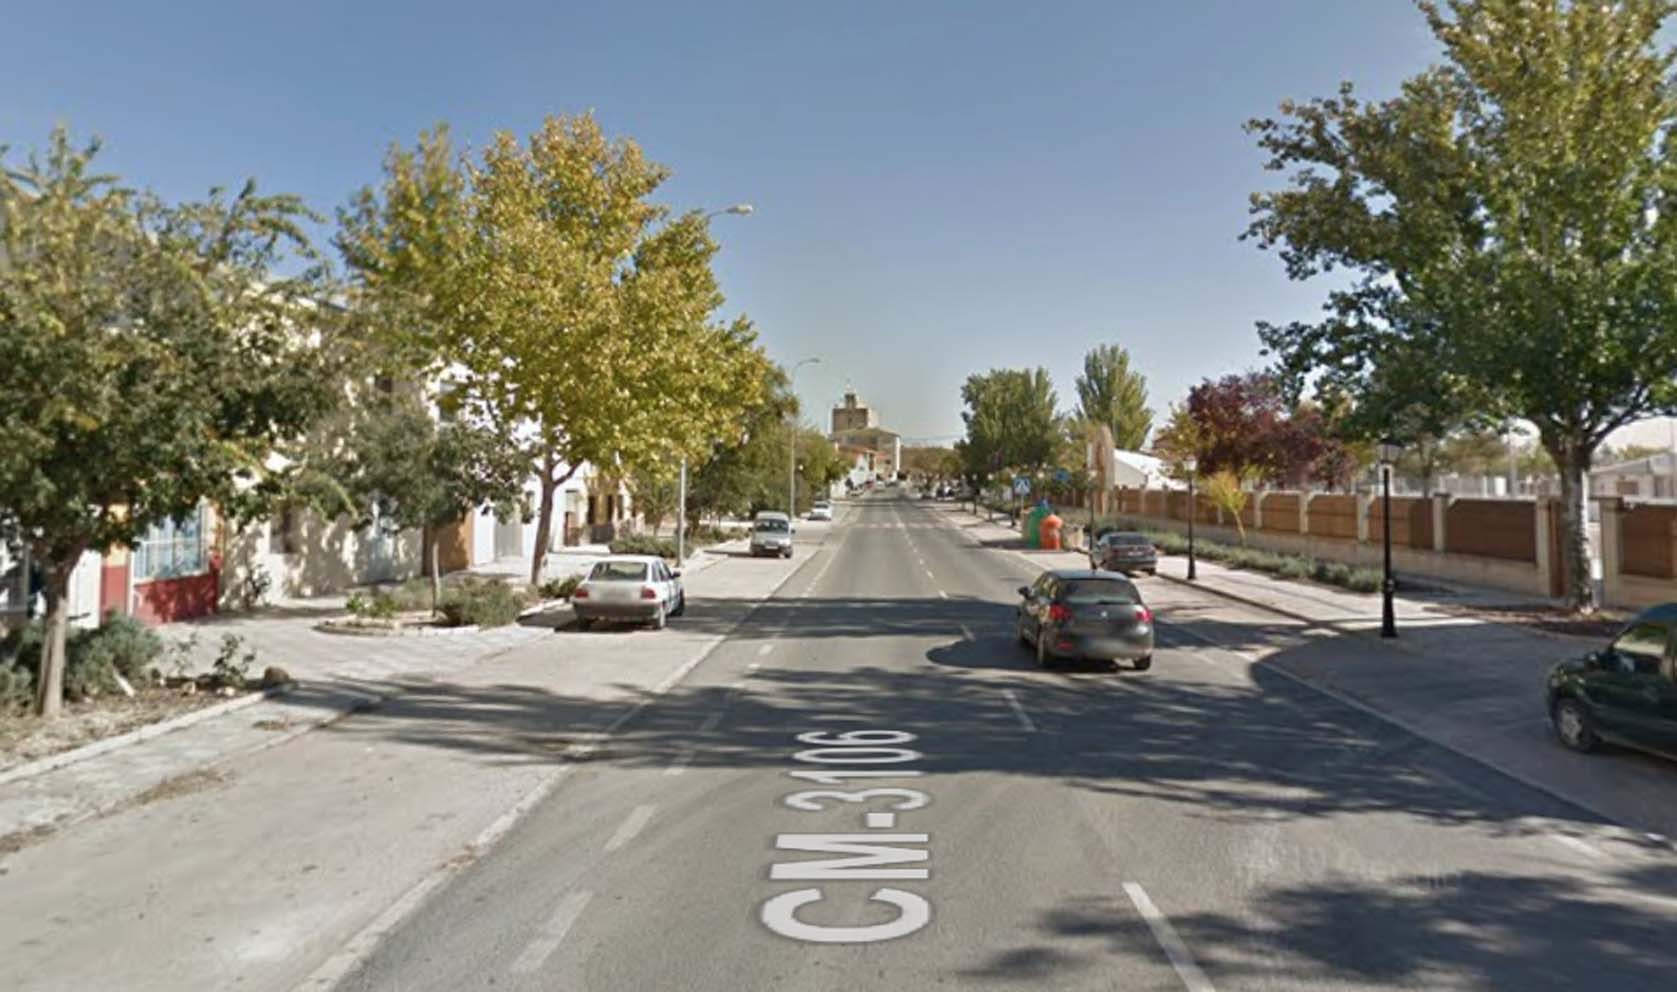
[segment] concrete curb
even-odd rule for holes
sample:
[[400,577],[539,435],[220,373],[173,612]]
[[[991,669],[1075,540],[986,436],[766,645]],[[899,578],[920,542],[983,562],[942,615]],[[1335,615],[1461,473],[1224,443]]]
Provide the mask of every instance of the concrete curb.
[[126,746],[153,738],[281,696],[297,687],[296,681],[284,685],[254,692],[242,697],[211,705],[177,717],[147,725],[75,748],[47,756],[0,772],[0,784],[21,780],[71,765]]

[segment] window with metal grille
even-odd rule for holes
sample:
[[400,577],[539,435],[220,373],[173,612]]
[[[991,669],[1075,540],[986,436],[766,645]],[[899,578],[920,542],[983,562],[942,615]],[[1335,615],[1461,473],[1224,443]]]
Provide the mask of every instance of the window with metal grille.
[[182,520],[167,520],[150,528],[134,549],[134,578],[141,581],[201,574],[207,570],[205,508],[201,506]]

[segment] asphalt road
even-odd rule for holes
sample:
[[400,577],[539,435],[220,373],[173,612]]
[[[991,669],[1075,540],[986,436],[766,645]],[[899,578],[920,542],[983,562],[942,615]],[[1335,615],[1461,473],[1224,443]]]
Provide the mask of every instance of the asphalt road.
[[858,503],[820,545],[800,544],[801,569],[676,687],[643,708],[493,848],[410,914],[342,985],[353,990],[816,990],[974,988],[1065,989],[1671,989],[1677,982],[1677,874],[1669,851],[1583,841],[1601,826],[1585,813],[1211,646],[1239,625],[1190,591],[1143,580],[1160,618],[1161,643],[1152,671],[1038,670],[1012,635],[1013,592],[1035,569],[1012,551],[983,547],[938,512],[914,502],[877,498]]

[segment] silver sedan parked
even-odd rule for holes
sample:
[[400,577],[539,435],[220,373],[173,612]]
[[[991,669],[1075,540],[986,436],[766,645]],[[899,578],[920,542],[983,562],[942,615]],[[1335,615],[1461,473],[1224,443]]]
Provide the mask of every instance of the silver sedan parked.
[[1153,616],[1133,583],[1122,574],[1098,570],[1054,570],[1043,573],[1033,585],[1019,587],[1021,599],[1016,616],[1019,641],[1034,648],[1038,664],[1046,669],[1061,659],[1130,661],[1137,671],[1150,669],[1154,645]]

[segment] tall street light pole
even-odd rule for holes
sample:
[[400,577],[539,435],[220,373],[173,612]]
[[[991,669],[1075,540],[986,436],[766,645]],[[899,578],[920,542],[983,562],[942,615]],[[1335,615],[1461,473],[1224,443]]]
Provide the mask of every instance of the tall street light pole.
[[[798,426],[795,415],[789,431],[789,486],[788,515],[789,521],[795,520],[797,515],[795,498],[796,482],[796,433]],[[788,374],[788,390],[792,390],[797,371],[806,365],[819,364],[822,360],[818,357],[810,357],[795,363]]]
[[1392,567],[1391,514],[1391,480],[1395,462],[1401,453],[1401,447],[1388,437],[1379,443],[1379,464],[1382,480],[1383,549],[1382,615],[1381,638],[1397,638],[1394,604],[1395,582]]
[[[688,470],[688,459],[684,454],[679,466],[676,550],[676,561],[678,567],[684,563],[685,557],[686,510],[687,500]],[[703,216],[706,221],[717,216],[726,215],[748,216],[755,211],[751,203],[739,203],[722,209],[710,211]]]
[[1189,456],[1182,461],[1188,475],[1189,509],[1188,532],[1188,553],[1187,580],[1192,581],[1197,580],[1195,541],[1196,491],[1195,487],[1197,466],[1197,457]]

